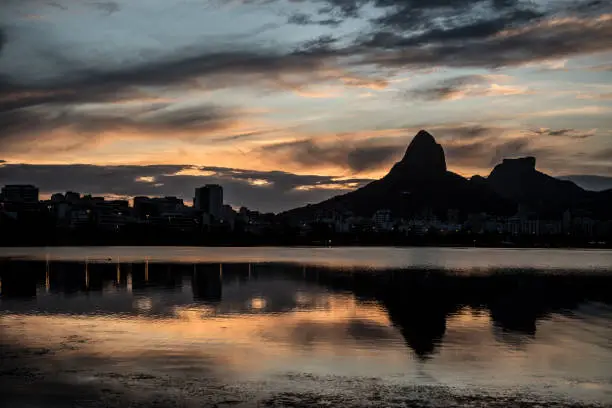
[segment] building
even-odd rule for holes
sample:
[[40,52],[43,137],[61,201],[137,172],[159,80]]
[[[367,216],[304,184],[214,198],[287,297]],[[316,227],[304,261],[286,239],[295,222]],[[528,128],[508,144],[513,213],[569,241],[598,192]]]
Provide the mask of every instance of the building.
[[508,218],[506,226],[506,231],[513,235],[540,235],[540,220],[531,220],[516,216]]
[[133,205],[135,216],[140,219],[146,220],[152,217],[157,217],[164,213],[170,213],[183,210],[185,208],[183,200],[176,197],[156,197],[152,198],[144,196],[136,196],[133,201]]
[[90,194],[86,194],[81,197],[81,203],[94,204],[102,202],[106,201],[104,200],[106,199],[102,196],[93,196]]
[[69,226],[72,228],[80,228],[90,226],[92,221],[92,215],[90,210],[77,209],[79,210],[74,210],[70,211],[69,216]]
[[127,222],[127,217],[121,213],[112,212],[108,211],[100,211],[95,214],[95,219],[97,227],[101,229],[109,230],[114,231],[118,231],[124,227]]
[[198,210],[211,215],[216,218],[220,218],[222,216],[223,202],[223,190],[221,186],[216,184],[208,184],[203,187],[197,188],[196,187],[194,201],[194,207]]
[[63,194],[59,193],[54,193],[56,194],[52,194],[51,198],[51,202],[56,203],[60,203],[65,201],[65,198]]
[[108,201],[104,200],[100,201],[94,202],[94,207],[97,211],[102,212],[115,212],[121,215],[126,215],[129,211],[129,204],[128,200],[110,200]]
[[79,202],[81,198],[81,197],[80,193],[71,191],[67,191],[65,195],[65,201],[74,204]]
[[4,202],[27,203],[37,203],[39,200],[39,189],[32,185],[7,185],[2,188],[1,193]]
[[228,229],[233,231],[234,230],[237,217],[238,214],[233,209],[230,205],[223,205],[222,209],[221,218],[221,223],[225,224],[225,225]]
[[393,229],[392,216],[391,211],[387,209],[379,209],[373,214],[372,220],[375,226],[379,230],[387,231]]
[[199,222],[194,214],[186,210],[184,211],[163,212],[156,217],[152,217],[150,220],[152,224],[174,230],[186,232],[189,231],[193,231],[197,229]]

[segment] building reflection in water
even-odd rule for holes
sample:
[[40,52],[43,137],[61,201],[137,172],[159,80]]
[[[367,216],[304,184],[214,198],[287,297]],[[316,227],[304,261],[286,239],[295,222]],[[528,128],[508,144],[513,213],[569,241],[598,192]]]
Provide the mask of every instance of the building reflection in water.
[[196,301],[207,302],[213,304],[220,303],[222,299],[222,278],[223,270],[221,264],[204,264],[202,265],[194,265],[191,286],[192,284],[193,298]]
[[[22,300],[37,301],[36,313],[113,315],[117,313],[172,318],[178,308],[191,308],[203,305],[214,308],[216,317],[233,313],[278,315],[298,311],[323,311],[331,316],[346,305],[337,299],[353,298],[357,308],[374,305],[385,312],[390,323],[404,339],[406,345],[419,359],[426,360],[436,354],[443,345],[449,317],[461,315],[466,308],[488,312],[497,341],[513,344],[537,338],[538,322],[547,319],[554,313],[569,313],[583,304],[595,301],[611,304],[612,277],[603,275],[573,274],[543,274],[536,271],[495,271],[482,275],[463,276],[446,271],[416,270],[372,271],[348,270],[280,264],[182,264],[90,262],[1,261],[0,266],[0,312],[33,313],[33,308]],[[348,328],[347,335],[368,337],[369,341],[385,341],[386,333],[358,321]],[[309,336],[328,335],[322,320],[309,324]],[[82,299],[77,304],[60,300],[71,297]],[[292,329],[291,338],[299,338],[299,327]],[[109,291],[119,295],[114,297],[105,296]]]

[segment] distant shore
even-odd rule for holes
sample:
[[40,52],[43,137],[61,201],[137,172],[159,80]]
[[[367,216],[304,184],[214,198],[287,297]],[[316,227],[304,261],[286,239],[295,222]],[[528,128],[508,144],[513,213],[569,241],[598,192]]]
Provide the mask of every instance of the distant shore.
[[186,241],[182,242],[123,242],[101,241],[92,242],[74,241],[63,241],[61,242],[49,242],[45,243],[37,242],[15,242],[11,244],[3,243],[0,248],[23,247],[98,247],[102,246],[119,247],[233,247],[237,248],[244,247],[302,247],[325,248],[376,247],[394,247],[417,248],[422,247],[455,248],[481,248],[504,249],[612,249],[612,242],[574,243],[570,244],[550,243],[509,243],[501,244],[489,242],[445,242],[441,243],[429,242],[386,242],[382,243],[364,242],[354,242],[350,243],[342,242],[299,242],[285,243],[273,241],[251,242],[216,242],[198,243]]

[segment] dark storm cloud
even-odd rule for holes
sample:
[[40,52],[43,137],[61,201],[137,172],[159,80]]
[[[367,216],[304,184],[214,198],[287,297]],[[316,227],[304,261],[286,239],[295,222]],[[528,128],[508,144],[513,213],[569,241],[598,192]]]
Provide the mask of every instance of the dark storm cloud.
[[409,12],[421,15],[422,13],[435,11],[450,12],[458,13],[462,11],[469,10],[476,6],[488,6],[494,9],[499,10],[516,7],[525,2],[520,0],[313,0],[313,2],[323,4],[319,11],[321,14],[333,14],[342,16],[346,18],[354,18],[363,15],[362,10],[367,7],[380,9],[386,11],[388,16],[394,16],[403,12]]
[[606,0],[577,0],[557,1],[545,3],[528,0],[311,0],[312,2],[325,4],[318,10],[322,14],[330,14],[345,18],[366,17],[365,9],[374,9],[382,12],[382,16],[373,17],[372,21],[378,25],[412,29],[417,25],[431,24],[435,20],[445,19],[451,22],[457,22],[464,13],[471,16],[487,15],[500,15],[516,13],[534,13],[539,16],[541,12],[552,13],[562,12],[571,13],[578,13],[582,15],[592,15],[612,11],[612,5]]
[[326,54],[333,54],[340,51],[334,49],[334,47],[338,41],[338,39],[331,35],[325,34],[327,35],[322,35],[311,40],[306,41],[296,48],[296,53],[304,55],[319,55],[324,58]]
[[397,144],[383,145],[373,145],[366,141],[358,143],[352,143],[341,140],[331,143],[319,143],[310,139],[281,143],[265,146],[260,149],[259,154],[291,162],[304,167],[331,166],[341,166],[354,172],[360,172],[368,170],[378,170],[386,167],[401,154],[405,144],[399,140]]
[[417,34],[404,36],[390,31],[379,31],[364,41],[364,45],[387,48],[394,47],[404,47],[443,42],[452,42],[459,43],[465,40],[486,38],[497,33],[506,28],[514,25],[520,23],[532,21],[542,16],[541,12],[527,11],[518,11],[502,16],[489,19],[480,19],[469,23],[448,28],[435,27],[426,29]]
[[[306,202],[317,202],[346,191],[346,185],[360,186],[371,180],[365,179],[336,180],[331,176],[299,175],[277,171],[266,172],[214,167],[195,167],[183,165],[119,166],[73,165],[49,165],[3,164],[0,168],[0,185],[12,183],[30,183],[38,186],[43,193],[61,192],[70,190],[97,195],[135,196],[140,195],[157,196],[174,195],[190,200],[196,187],[209,183],[218,183],[224,186],[225,201],[233,205],[248,207],[265,211],[278,211],[288,209],[302,205]],[[204,175],[176,175],[182,170],[199,170]],[[255,181],[266,181],[265,185],[254,185]],[[327,187],[323,190],[316,187],[320,185]]]
[[[612,49],[612,22],[607,18],[595,19],[611,9],[602,2],[584,1],[576,3],[535,3],[530,1],[510,0],[433,0],[407,0],[335,1],[331,0],[326,11],[340,13],[348,17],[358,16],[364,7],[372,7],[383,12],[382,16],[370,20],[371,26],[370,31],[361,35],[350,52],[366,56],[365,60],[385,67],[438,65],[458,67],[493,67],[517,65],[529,62],[604,51]],[[570,17],[569,20],[550,23],[551,19]]]
[[[511,24],[516,20],[523,21],[527,18],[530,19],[540,14],[530,7],[524,6],[524,2],[518,1],[498,2],[485,0],[457,1],[425,1],[421,0],[407,1],[397,1],[386,1],[385,3],[394,5],[381,17],[374,20],[378,27],[405,30],[411,30],[427,28],[433,28],[433,39],[440,35],[437,39],[450,38],[441,27],[450,25],[455,27],[450,29],[449,33],[454,31],[457,36],[464,35],[472,38],[474,34],[489,35],[496,30]],[[456,18],[464,14],[470,14],[473,20],[478,17],[478,13],[488,13],[481,11],[476,11],[475,7],[484,8],[489,8],[488,14],[497,14],[501,16],[465,24],[465,26],[457,25],[456,21],[462,19]],[[435,24],[441,21],[445,24]]]
[[354,18],[359,17],[360,12],[362,7],[371,2],[367,0],[315,0],[315,2],[324,4],[319,10],[319,14],[329,14],[336,15],[343,18]]
[[[573,19],[561,20],[555,23],[536,23],[520,29],[512,30],[483,38],[468,39],[458,42],[443,42],[412,46],[405,46],[395,38],[387,44],[379,43],[371,50],[384,52],[374,52],[369,59],[373,63],[389,67],[438,65],[454,67],[487,67],[494,68],[567,57],[572,55],[602,52],[612,49],[612,20],[603,18],[598,20]],[[368,42],[363,44],[369,46]]]
[[[516,65],[530,62],[605,51],[612,49],[612,22],[609,18],[595,19],[612,11],[609,2],[597,1],[558,2],[538,3],[526,0],[324,0],[327,5],[321,12],[341,14],[344,18],[366,17],[361,11],[367,8],[378,10],[382,15],[370,19],[371,26],[369,32],[362,33],[350,52],[366,55],[365,60],[387,67],[440,65],[458,67],[494,67]],[[554,18],[569,18],[569,20],[550,23]]]
[[331,18],[318,20],[313,18],[311,15],[303,13],[297,13],[290,15],[287,21],[290,24],[300,25],[304,26],[311,25],[318,25],[323,26],[336,27],[342,24],[343,20]]
[[612,12],[612,4],[607,0],[588,0],[590,1],[576,2],[570,2],[567,4],[571,11],[582,13],[591,13],[595,14]]

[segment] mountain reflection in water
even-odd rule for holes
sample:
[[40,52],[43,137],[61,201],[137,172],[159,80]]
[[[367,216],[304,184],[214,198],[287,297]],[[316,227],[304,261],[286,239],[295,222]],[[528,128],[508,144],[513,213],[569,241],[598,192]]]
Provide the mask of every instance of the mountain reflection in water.
[[[264,402],[271,391],[293,390],[297,381],[302,388],[314,378],[379,380],[384,384],[423,384],[495,393],[510,388],[539,393],[543,389],[554,397],[612,404],[612,343],[612,274],[581,271],[490,270],[467,274],[444,270],[401,269],[387,270],[344,269],[271,263],[131,263],[3,260],[0,266],[0,355],[6,368],[0,384],[1,393],[18,402],[32,397],[23,384],[48,384],[53,370],[53,393],[60,393],[57,383],[81,387],[83,379],[90,378],[89,386],[112,391],[119,402],[128,389],[160,392],[159,378],[180,380],[195,387],[205,378],[218,384],[232,384],[241,390],[231,397],[242,403]],[[205,391],[181,391],[185,401],[197,400]],[[27,368],[31,373],[24,378],[19,373]],[[220,389],[211,387],[207,392],[215,395]],[[164,381],[166,391],[174,388]],[[147,396],[130,397],[146,401]]]

